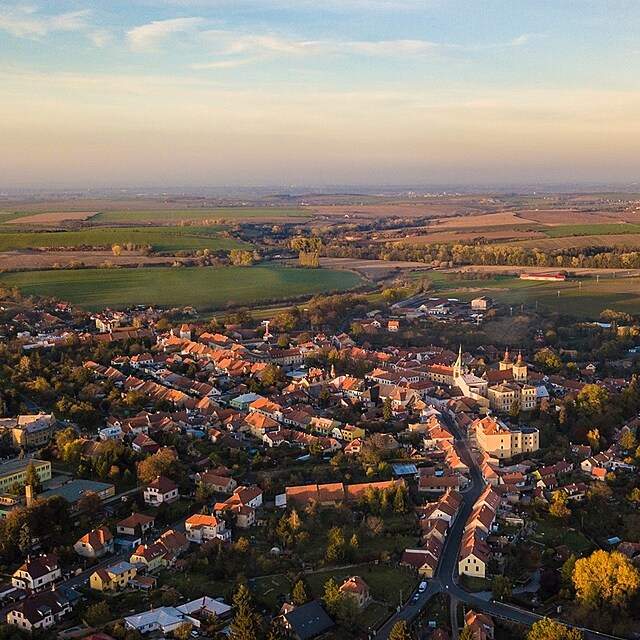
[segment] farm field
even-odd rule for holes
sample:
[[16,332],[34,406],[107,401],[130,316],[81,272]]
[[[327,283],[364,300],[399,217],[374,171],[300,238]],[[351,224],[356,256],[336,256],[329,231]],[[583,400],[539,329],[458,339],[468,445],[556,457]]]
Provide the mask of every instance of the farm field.
[[545,234],[550,237],[583,236],[603,235],[626,234],[640,234],[640,225],[631,224],[623,222],[617,223],[597,224],[567,225],[555,226],[544,230]]
[[105,307],[122,308],[139,304],[160,306],[165,308],[190,305],[199,310],[220,310],[232,303],[240,305],[351,288],[363,283],[359,275],[349,271],[321,269],[316,270],[267,266],[247,267],[173,268],[158,267],[109,270],[61,270],[0,274],[0,281],[20,288],[24,293],[55,297],[92,310],[99,310]]
[[154,210],[133,210],[101,211],[91,218],[91,222],[129,223],[136,222],[154,222],[158,223],[175,222],[182,220],[225,219],[232,221],[278,221],[283,220],[291,222],[299,221],[304,223],[312,212],[291,208],[228,208],[205,208]]
[[536,307],[541,311],[554,311],[571,316],[596,320],[604,309],[613,309],[633,314],[640,313],[640,277],[602,278],[597,282],[595,278],[580,278],[558,283],[522,280],[512,276],[496,276],[490,280],[469,280],[462,279],[450,280],[443,274],[428,274],[434,280],[435,286],[431,292],[433,296],[452,297],[467,301],[481,295],[486,295],[505,305],[517,306],[524,305],[530,310]]
[[100,228],[75,231],[0,233],[0,252],[41,248],[110,246],[117,244],[125,245],[130,242],[138,246],[150,245],[157,251],[195,250],[207,248],[213,250],[247,249],[252,247],[248,243],[232,238],[222,237],[219,233],[223,230],[219,227],[152,227],[122,228]]

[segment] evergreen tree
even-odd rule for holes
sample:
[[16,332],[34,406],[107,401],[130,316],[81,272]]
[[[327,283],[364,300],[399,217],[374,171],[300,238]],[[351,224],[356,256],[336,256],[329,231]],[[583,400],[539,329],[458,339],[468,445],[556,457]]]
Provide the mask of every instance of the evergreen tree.
[[42,490],[42,484],[34,463],[32,459],[28,465],[26,472],[25,479],[25,485],[31,485],[35,493],[40,493]]
[[260,637],[261,633],[259,616],[253,610],[251,606],[249,590],[245,584],[241,584],[236,593],[233,600],[235,611],[234,619],[231,625],[231,640],[255,640]]
[[339,611],[342,595],[334,579],[330,578],[325,584],[323,599],[328,612],[332,617],[336,617]]

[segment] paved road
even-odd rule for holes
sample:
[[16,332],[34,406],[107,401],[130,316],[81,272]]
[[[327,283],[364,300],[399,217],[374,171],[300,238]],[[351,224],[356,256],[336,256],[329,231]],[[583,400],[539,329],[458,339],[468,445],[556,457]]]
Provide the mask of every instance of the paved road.
[[[457,600],[476,610],[485,612],[495,617],[517,622],[531,627],[542,616],[502,603],[484,600],[462,589],[456,582],[457,560],[465,524],[473,509],[473,505],[485,487],[476,459],[469,450],[461,432],[453,420],[444,415],[444,421],[456,438],[461,457],[469,467],[471,482],[463,493],[463,504],[447,535],[435,577],[429,583],[427,590],[414,605],[407,603],[376,633],[376,638],[387,639],[395,622],[402,620],[410,622],[415,619],[431,597],[442,592],[447,593],[453,600]],[[612,636],[593,631],[582,629],[587,640],[618,640],[616,636]]]

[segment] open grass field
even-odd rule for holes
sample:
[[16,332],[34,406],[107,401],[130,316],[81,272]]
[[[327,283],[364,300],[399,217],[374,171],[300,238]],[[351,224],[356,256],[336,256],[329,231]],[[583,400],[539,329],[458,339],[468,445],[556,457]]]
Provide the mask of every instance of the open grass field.
[[[84,212],[75,212],[44,212],[32,214],[23,214],[17,215],[15,214],[4,220],[3,224],[15,224],[17,223],[29,225],[33,224],[40,225],[57,225],[64,221],[74,220],[75,221],[82,221],[86,220],[97,213],[96,211]],[[4,219],[0,214],[0,222]]]
[[432,292],[434,296],[452,297],[467,301],[480,295],[488,295],[504,305],[517,306],[523,305],[530,310],[536,308],[541,311],[554,311],[579,318],[596,319],[604,309],[613,309],[633,314],[640,313],[640,277],[601,278],[598,283],[595,278],[581,278],[557,283],[522,280],[511,276],[497,276],[489,280],[468,280],[462,279],[450,280],[442,273],[428,275],[434,280],[435,286]]
[[135,210],[101,211],[92,217],[90,221],[119,223],[152,222],[163,223],[183,220],[228,219],[232,221],[259,221],[264,222],[285,220],[291,222],[299,221],[303,222],[307,220],[311,212],[290,208],[230,208],[203,208],[181,209]]
[[309,588],[309,594],[315,597],[322,597],[325,583],[332,577],[339,585],[346,579],[354,575],[358,575],[369,585],[372,598],[393,606],[400,602],[400,592],[402,592],[402,599],[406,600],[416,587],[418,583],[417,576],[407,569],[380,564],[368,564],[344,569],[330,569],[307,574],[303,577]]
[[232,303],[240,305],[301,295],[348,289],[364,282],[357,274],[347,271],[320,269],[316,270],[267,266],[249,267],[167,268],[160,267],[139,269],[38,271],[34,272],[8,273],[0,275],[0,281],[20,288],[24,293],[56,297],[91,310],[98,310],[105,307],[122,308],[138,304],[155,305],[163,308],[190,305],[199,310],[220,310]]
[[114,244],[125,245],[130,242],[138,246],[150,245],[157,251],[197,250],[206,248],[213,250],[247,249],[252,246],[242,241],[221,236],[221,227],[141,227],[121,228],[98,228],[79,231],[34,232],[0,233],[0,252],[42,248],[60,248],[104,246],[110,247]]
[[544,230],[544,233],[548,236],[554,238],[572,236],[588,236],[607,235],[630,234],[640,234],[640,225],[630,224],[623,221],[618,223],[595,224],[567,225],[554,226]]

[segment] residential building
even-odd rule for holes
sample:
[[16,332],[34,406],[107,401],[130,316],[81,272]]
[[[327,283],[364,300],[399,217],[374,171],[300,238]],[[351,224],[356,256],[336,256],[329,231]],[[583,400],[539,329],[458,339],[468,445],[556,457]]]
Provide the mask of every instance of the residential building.
[[371,600],[369,587],[365,581],[359,576],[353,576],[344,581],[344,582],[339,588],[340,592],[353,596],[358,604],[359,609],[362,610],[367,607]]
[[155,526],[155,520],[153,517],[138,513],[134,513],[117,523],[117,533],[125,535],[143,535]]
[[68,613],[72,611],[71,603],[61,590],[53,589],[38,594],[32,598],[23,601],[11,608],[6,615],[7,623],[29,631],[36,629],[46,629],[55,625]]
[[189,517],[185,522],[186,535],[189,541],[199,544],[215,539],[225,541],[230,539],[230,530],[226,529],[224,520],[219,519],[214,516],[201,514],[196,514]]
[[157,506],[164,503],[171,503],[179,500],[179,493],[177,484],[171,480],[162,476],[158,476],[155,480],[146,487],[144,493],[144,499],[145,503],[151,506]]
[[82,536],[74,545],[74,549],[78,555],[89,558],[99,558],[109,553],[113,553],[114,549],[114,539],[108,527],[102,526]]
[[137,575],[137,570],[136,566],[128,562],[122,561],[106,567],[96,570],[90,577],[90,587],[95,590],[102,591],[114,591],[126,588],[131,580]]
[[0,419],[0,433],[10,431],[14,445],[19,448],[30,449],[39,448],[44,446],[49,443],[53,436],[56,420],[51,414],[39,414],[35,415],[22,415],[15,418],[8,418]]
[[49,554],[27,559],[13,574],[12,579],[13,586],[27,590],[34,591],[39,591],[47,588],[61,578],[61,569],[58,557],[54,554]]
[[298,607],[288,606],[285,605],[285,610],[281,617],[282,623],[286,630],[294,640],[310,640],[323,634],[334,627],[334,623],[325,611],[319,600],[314,600]]

